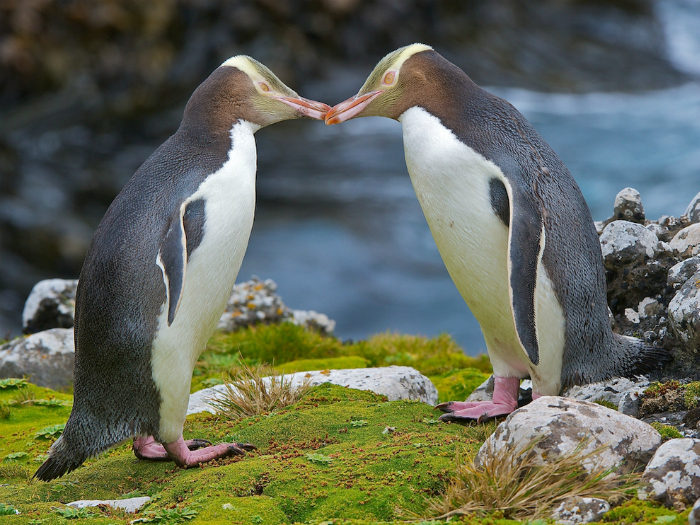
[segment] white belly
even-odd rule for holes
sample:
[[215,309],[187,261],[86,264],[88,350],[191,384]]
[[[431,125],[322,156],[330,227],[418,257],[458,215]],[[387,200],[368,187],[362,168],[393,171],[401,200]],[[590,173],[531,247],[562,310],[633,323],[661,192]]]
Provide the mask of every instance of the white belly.
[[508,229],[495,214],[491,206],[489,180],[493,177],[508,183],[499,168],[463,143],[436,118],[421,108],[415,107],[406,111],[400,118],[402,124],[407,167],[417,196],[446,267],[457,288],[481,326],[495,375],[509,377],[523,377],[527,375],[540,379],[538,392],[558,390],[564,341],[564,325],[560,307],[558,313],[549,310],[559,308],[551,284],[541,263],[536,291],[537,318],[553,324],[553,329],[538,330],[540,342],[540,365],[535,367],[518,341],[510,304],[508,282]]
[[229,153],[229,159],[218,172],[208,177],[188,200],[205,199],[205,229],[200,245],[193,251],[187,264],[181,302],[173,322],[169,327],[167,321],[168,309],[166,304],[161,312],[151,360],[153,377],[160,390],[161,400],[160,438],[166,442],[174,441],[180,436],[185,418],[193,368],[207,341],[213,332],[225,307],[244,257],[253,223],[255,206],[256,149],[253,132],[258,128],[245,121],[234,126],[231,132],[233,148]]

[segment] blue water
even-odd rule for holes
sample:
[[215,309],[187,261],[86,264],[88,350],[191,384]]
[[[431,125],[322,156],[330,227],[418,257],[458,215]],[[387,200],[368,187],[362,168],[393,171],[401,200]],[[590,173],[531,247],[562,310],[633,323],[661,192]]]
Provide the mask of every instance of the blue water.
[[[414,194],[405,167],[400,125],[387,119],[364,118],[328,128],[317,122],[288,122],[258,132],[259,159],[258,183],[259,204],[254,228],[239,280],[255,275],[276,280],[284,302],[292,308],[317,310],[337,320],[336,334],[342,338],[362,338],[386,330],[429,335],[447,332],[471,355],[486,351],[480,329],[448,276]],[[596,221],[610,217],[615,194],[626,186],[639,189],[648,218],[682,214],[691,198],[700,191],[700,84],[695,83],[668,90],[639,94],[596,94],[578,95],[542,94],[513,89],[491,89],[518,107],[566,163],[581,188]]]

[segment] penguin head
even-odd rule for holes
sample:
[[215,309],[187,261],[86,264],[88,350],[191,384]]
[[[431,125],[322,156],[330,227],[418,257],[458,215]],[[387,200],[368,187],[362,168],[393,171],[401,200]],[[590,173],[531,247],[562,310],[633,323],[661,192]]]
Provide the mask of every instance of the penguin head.
[[262,127],[284,120],[300,118],[308,118],[323,120],[330,107],[323,103],[303,98],[287,86],[268,68],[259,62],[248,56],[238,55],[227,60],[218,68],[195,90],[186,107],[183,122],[196,121],[199,127],[203,121],[209,127],[221,127],[228,130],[235,121],[244,120]]
[[379,62],[371,73],[358,93],[349,99],[334,106],[326,115],[326,124],[330,125],[340,123],[353,118],[363,116],[383,116],[396,119],[415,102],[415,95],[423,84],[430,81],[426,68],[422,67],[417,59],[428,52],[432,55],[439,56],[430,46],[416,43],[401,48],[388,54]]

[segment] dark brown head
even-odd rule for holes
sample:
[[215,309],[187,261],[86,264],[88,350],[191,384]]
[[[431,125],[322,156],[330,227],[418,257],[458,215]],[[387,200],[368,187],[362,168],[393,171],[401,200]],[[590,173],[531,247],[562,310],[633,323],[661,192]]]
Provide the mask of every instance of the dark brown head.
[[397,119],[409,108],[418,105],[424,107],[433,106],[448,96],[453,96],[453,88],[461,87],[465,81],[471,83],[466,75],[458,68],[443,58],[429,46],[417,43],[399,49],[385,56],[377,65],[369,76],[357,95],[333,107],[326,115],[326,124],[337,124],[356,117],[371,116],[381,116]]
[[195,90],[186,107],[183,120],[184,125],[193,125],[199,128],[205,127],[211,130],[224,130],[228,132],[235,121],[244,120],[262,127],[284,120],[303,118],[322,120],[330,107],[325,104],[303,98],[279,80],[273,72],[261,63],[245,55],[240,55],[228,59],[218,68]]

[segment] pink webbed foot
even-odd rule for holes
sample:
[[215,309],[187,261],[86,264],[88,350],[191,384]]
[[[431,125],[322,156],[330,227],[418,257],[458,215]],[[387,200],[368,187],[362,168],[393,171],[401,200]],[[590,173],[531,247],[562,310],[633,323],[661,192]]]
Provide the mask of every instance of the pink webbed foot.
[[182,437],[180,438],[174,442],[164,444],[163,447],[170,457],[179,467],[184,468],[193,467],[213,460],[227,457],[237,455],[243,456],[247,452],[258,449],[254,445],[246,443],[223,443],[216,445],[209,446],[195,450],[190,449]]
[[463,422],[475,420],[479,423],[499,416],[508,415],[518,408],[518,398],[520,379],[513,377],[509,378],[501,377],[494,377],[494,389],[492,401],[476,402],[459,402],[443,403],[435,407],[447,412],[438,419],[447,422]]
[[[155,441],[151,435],[147,437],[142,437],[134,438],[133,443],[133,450],[136,457],[143,460],[160,461],[170,461],[171,459],[163,445]],[[200,439],[194,439],[183,442],[189,450],[196,450],[212,444],[208,440]]]

